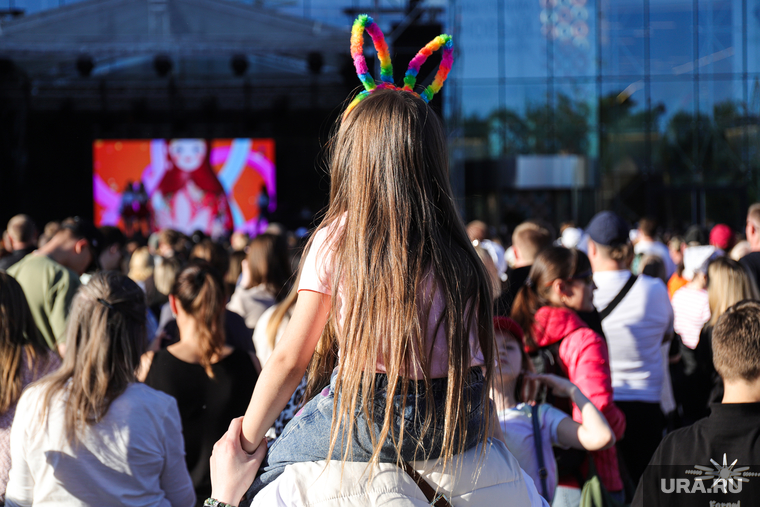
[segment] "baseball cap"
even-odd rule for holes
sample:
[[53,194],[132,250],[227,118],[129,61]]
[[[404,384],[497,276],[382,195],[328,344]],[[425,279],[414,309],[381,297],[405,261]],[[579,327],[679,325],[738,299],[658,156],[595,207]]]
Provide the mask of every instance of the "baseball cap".
[[76,216],[72,218],[65,220],[62,225],[62,229],[67,229],[71,231],[75,237],[87,240],[93,255],[93,261],[97,262],[105,242],[104,236],[91,221]]
[[589,238],[598,244],[606,246],[617,246],[629,243],[629,235],[630,227],[626,221],[614,212],[610,211],[603,211],[596,214],[591,220],[585,230]]
[[696,273],[707,273],[708,263],[722,254],[715,246],[710,245],[708,246],[695,246],[687,247],[684,252],[684,269],[682,275],[687,281],[692,281]]
[[734,238],[734,234],[731,228],[725,224],[716,224],[712,229],[709,236],[709,244],[717,247],[725,251],[729,250],[731,248]]
[[522,343],[524,340],[524,334],[522,329],[516,321],[508,317],[498,316],[493,318],[494,328],[495,331],[500,331],[509,333]]

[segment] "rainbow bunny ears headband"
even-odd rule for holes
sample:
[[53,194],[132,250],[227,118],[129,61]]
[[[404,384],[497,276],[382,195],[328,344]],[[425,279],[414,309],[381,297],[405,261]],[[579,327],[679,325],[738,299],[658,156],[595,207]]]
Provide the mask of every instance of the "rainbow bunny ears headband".
[[[388,89],[401,90],[416,94],[413,89],[421,66],[432,53],[443,47],[442,60],[433,82],[418,96],[427,103],[440,91],[453,63],[453,45],[451,36],[446,34],[439,35],[421,49],[411,61],[404,77],[404,85],[401,89],[394,84],[392,65],[389,50],[382,31],[370,16],[364,14],[357,17],[352,27],[351,38],[351,53],[358,76],[365,89],[357,95],[345,110],[344,119],[356,105],[377,89]],[[380,82],[376,82],[369,72],[363,52],[364,33],[365,29],[371,37],[379,59],[381,67]]]

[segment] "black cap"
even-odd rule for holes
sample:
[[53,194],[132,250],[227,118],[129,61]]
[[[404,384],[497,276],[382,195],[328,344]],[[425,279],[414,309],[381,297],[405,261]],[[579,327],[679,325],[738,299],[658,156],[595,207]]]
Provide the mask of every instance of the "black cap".
[[93,223],[88,220],[78,217],[74,217],[63,221],[62,228],[72,231],[73,235],[78,238],[87,240],[94,257],[92,262],[97,262],[105,242],[103,234],[95,227]]
[[630,227],[626,221],[614,212],[608,211],[602,211],[593,217],[586,228],[585,231],[591,240],[598,244],[606,246],[617,246],[627,244],[630,240],[629,235]]

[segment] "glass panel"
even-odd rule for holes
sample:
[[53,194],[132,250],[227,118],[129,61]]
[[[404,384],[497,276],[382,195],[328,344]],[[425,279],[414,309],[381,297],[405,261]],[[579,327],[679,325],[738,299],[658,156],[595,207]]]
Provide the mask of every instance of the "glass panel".
[[702,169],[706,189],[705,202],[707,219],[731,224],[741,222],[744,204],[738,196],[746,196],[747,161],[749,133],[746,123],[747,114],[746,105],[743,100],[743,80],[710,80],[700,82],[698,136],[700,144],[698,164]]
[[591,158],[596,158],[598,153],[597,106],[598,102],[595,83],[563,83],[555,85],[553,97],[553,127],[554,141],[551,153],[587,155]]
[[696,65],[700,74],[735,73],[742,73],[742,68],[741,52],[743,39],[741,17],[742,2],[727,0],[698,0],[698,23],[699,27],[698,58]]
[[[749,197],[750,202],[760,202],[760,126],[756,123],[747,125],[747,148],[748,152],[746,158],[748,162],[748,172],[750,176]],[[756,76],[747,82],[749,102],[748,107],[748,116],[751,118],[760,118],[760,77]],[[760,5],[757,12],[758,17],[760,17]]]
[[756,72],[760,72],[760,0],[746,0],[747,8],[747,15],[746,19],[747,29],[747,71],[751,73]]
[[491,157],[490,141],[492,137],[490,123],[493,116],[497,114],[499,106],[499,88],[495,81],[489,85],[474,85],[462,83],[462,102],[463,134],[464,138],[461,143],[465,160],[483,160]]
[[504,67],[504,76],[508,78],[543,77],[548,75],[547,61],[548,56],[547,23],[548,19],[545,13],[547,6],[547,1],[551,2],[556,0],[497,0],[503,13]]
[[669,75],[679,75],[692,74],[694,67],[694,17],[692,0],[650,0],[650,68],[652,74]]
[[696,185],[701,181],[702,175],[697,162],[700,157],[697,124],[694,108],[695,99],[692,80],[671,82],[652,82],[651,87],[651,99],[653,119],[652,148],[653,174],[664,183],[663,193],[657,201],[661,205],[660,216],[668,216],[668,221],[675,221],[681,223],[699,223],[702,217],[699,204],[700,200]]
[[603,75],[643,75],[645,71],[645,31],[644,8],[643,0],[606,0],[602,5],[602,67],[601,71]]
[[558,77],[571,76],[594,76],[596,72],[596,0],[542,0],[541,4],[546,4],[546,8],[542,12],[542,29],[551,42],[552,46],[550,56],[554,71],[554,75]]
[[617,198],[642,171],[650,163],[653,139],[647,137],[647,119],[644,80],[632,82],[628,81],[605,81],[602,86],[600,104],[600,189],[603,209],[611,209]]
[[454,64],[462,66],[462,75],[465,79],[482,78],[499,78],[498,58],[499,52],[498,43],[499,21],[497,0],[461,0],[461,6],[462,12],[467,14],[461,17],[461,32],[455,41],[459,48],[459,54],[465,55]]

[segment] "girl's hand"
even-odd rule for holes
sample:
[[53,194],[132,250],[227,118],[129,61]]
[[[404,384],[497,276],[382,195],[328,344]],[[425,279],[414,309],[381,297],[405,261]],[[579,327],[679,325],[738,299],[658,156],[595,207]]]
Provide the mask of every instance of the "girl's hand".
[[573,392],[578,389],[574,384],[567,379],[553,374],[542,374],[526,373],[526,378],[542,383],[548,387],[551,388],[555,395],[562,397],[568,397],[572,398]]
[[232,505],[238,505],[243,496],[253,482],[257,472],[267,452],[267,444],[264,438],[253,454],[246,453],[242,448],[240,439],[243,417],[239,417],[232,420],[228,430],[214,446],[210,462],[212,489],[211,497],[219,501]]

